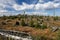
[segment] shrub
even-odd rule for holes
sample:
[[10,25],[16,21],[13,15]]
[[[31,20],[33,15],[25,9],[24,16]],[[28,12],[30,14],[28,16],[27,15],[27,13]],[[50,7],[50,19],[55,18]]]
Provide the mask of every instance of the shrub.
[[21,15],[20,18],[24,19],[26,17],[23,15]]
[[22,20],[21,23],[22,26],[27,26],[24,20]]
[[46,20],[49,21],[50,20],[49,17],[48,15]]
[[9,16],[8,19],[12,19],[19,18],[17,16]]
[[56,40],[60,40],[60,29],[57,33],[57,35]]
[[34,25],[35,27],[36,28],[40,28],[41,27],[37,21]]
[[43,19],[43,16],[40,16],[41,19]]
[[58,21],[58,16],[54,17],[55,22],[57,19]]
[[19,25],[19,24],[18,20],[15,24],[15,25]]
[[6,25],[6,22],[2,22],[2,25]]
[[21,20],[20,16],[18,19],[19,20]]
[[3,15],[2,19],[5,20],[7,19],[7,16]]
[[47,28],[47,26],[43,24],[42,26],[41,24],[41,29],[43,29]]
[[32,19],[29,23],[29,25],[30,27],[34,27],[34,21]]
[[36,23],[34,26],[35,28],[46,29],[48,27],[45,25],[39,25],[39,23]]

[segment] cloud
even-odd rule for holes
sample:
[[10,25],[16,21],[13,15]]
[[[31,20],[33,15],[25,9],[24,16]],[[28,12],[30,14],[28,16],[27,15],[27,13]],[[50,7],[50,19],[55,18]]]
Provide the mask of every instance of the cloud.
[[0,10],[0,12],[9,12],[6,10]]
[[47,15],[49,13],[45,12],[33,12],[34,15]]
[[[32,10],[32,9],[35,10],[39,10],[40,11],[41,10],[52,9],[56,8],[60,8],[60,3],[59,2],[57,3],[55,2],[59,1],[60,1],[60,0],[56,0],[52,1],[44,2],[44,0],[38,0],[40,1],[36,4],[28,4],[24,2],[23,1],[22,5],[17,4],[15,0],[0,0],[0,12],[7,12],[6,14],[8,14],[9,10],[10,12],[15,11],[15,12],[18,11],[22,11],[28,9],[28,10]],[[41,13],[44,14],[48,14],[43,12],[38,12],[39,11],[36,12],[33,11],[32,14],[33,12],[36,16],[38,13],[39,16]],[[0,13],[1,16],[2,13]],[[35,0],[35,2],[36,2],[36,1]],[[33,3],[34,3],[34,2],[33,1]],[[30,13],[31,13],[31,12],[30,11]],[[5,13],[3,13],[3,14],[4,14]],[[29,14],[29,13],[28,12],[28,14]],[[37,14],[36,14],[36,13],[37,13]]]
[[41,9],[48,9],[59,8],[60,7],[60,3],[48,2],[43,4],[38,3],[35,7],[35,9],[38,9],[36,10]]
[[[8,16],[10,12],[9,12],[12,7],[13,4],[14,6],[15,2],[14,0],[0,0],[0,16],[5,15],[7,15]],[[8,9],[7,10],[7,8],[8,8]],[[9,8],[10,8],[10,9],[9,9]]]
[[60,0],[54,0],[54,2],[60,2]]
[[48,15],[48,13],[46,12],[27,12],[24,14],[33,15]]
[[[44,0],[39,0],[39,2],[36,5],[35,4],[31,4],[29,5],[29,4],[23,2],[23,4],[22,5],[17,4],[15,0],[0,0],[0,9],[5,9],[7,7],[7,8],[12,8],[15,9],[16,11],[25,10],[25,9],[36,9],[39,10],[39,9],[53,9],[54,7],[57,8],[60,7],[60,3],[55,3],[50,1],[49,2],[43,3],[43,4],[39,3],[39,2],[44,2]],[[54,1],[60,1],[60,0],[54,0]],[[34,7],[35,6],[35,7]]]
[[[60,3],[57,3],[51,2],[50,1],[42,4],[40,3],[35,4],[37,5],[33,4],[30,4],[30,5],[23,2],[23,4],[21,5],[15,4],[14,3],[13,8],[18,11],[20,10],[31,9],[40,10],[44,9],[43,10],[47,9],[51,9],[58,8],[60,7]],[[40,1],[41,1],[42,0],[40,0]]]
[[0,0],[0,10],[3,9],[5,10],[7,8],[12,8],[12,5],[16,4],[15,3],[15,1],[13,0]]
[[0,3],[3,4],[8,5],[8,4],[12,5],[16,3],[15,0],[0,0]]
[[22,5],[14,4],[13,7],[15,10],[22,10],[29,9],[33,9],[34,5],[33,4],[29,5],[30,4],[23,3]]

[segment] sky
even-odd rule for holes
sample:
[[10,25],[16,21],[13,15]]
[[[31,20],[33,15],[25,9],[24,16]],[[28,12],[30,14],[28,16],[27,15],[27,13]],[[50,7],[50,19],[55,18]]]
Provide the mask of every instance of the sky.
[[60,0],[0,0],[0,16],[4,15],[8,15],[6,16],[11,15],[23,14],[25,10],[25,14],[32,15],[49,15],[53,16],[54,13],[54,11],[57,16],[60,16]]

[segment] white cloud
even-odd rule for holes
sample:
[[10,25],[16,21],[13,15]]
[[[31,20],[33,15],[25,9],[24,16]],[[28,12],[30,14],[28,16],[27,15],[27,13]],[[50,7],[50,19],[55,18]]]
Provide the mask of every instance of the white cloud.
[[[42,3],[44,4],[38,3],[36,5],[34,4],[29,4],[31,5],[24,3],[21,5],[15,4],[14,3],[13,8],[18,11],[20,10],[31,9],[40,10],[44,9],[42,10],[48,9],[59,8],[60,7],[60,3],[49,2],[45,3]],[[40,0],[40,1],[41,1],[42,0]]]
[[1,9],[5,10],[6,7],[12,7],[13,4],[14,6],[15,2],[14,0],[0,0],[0,10],[3,10]]
[[47,15],[49,13],[45,12],[27,12],[24,14],[33,15]]
[[35,7],[35,9],[38,9],[36,10],[41,9],[48,9],[59,8],[60,7],[60,3],[48,2],[43,4],[38,3]]
[[6,5],[0,3],[0,9],[6,8],[5,7]]
[[12,5],[16,3],[14,0],[0,0],[0,3],[3,4],[7,5],[8,4]]
[[15,10],[23,10],[27,9],[31,9],[35,6],[33,4],[29,5],[25,3],[21,4],[23,5],[14,4],[13,7]]
[[47,15],[49,13],[45,12],[33,12],[34,15]]
[[0,12],[9,12],[6,10],[0,10]]
[[60,8],[60,3],[56,3],[54,4],[55,8]]
[[54,2],[60,2],[60,0],[54,0]]
[[[7,9],[4,8],[12,7],[12,5],[16,3],[15,2],[14,0],[0,0],[0,16],[5,15],[9,15],[8,11],[9,12]],[[10,5],[11,5],[11,6],[10,7]]]

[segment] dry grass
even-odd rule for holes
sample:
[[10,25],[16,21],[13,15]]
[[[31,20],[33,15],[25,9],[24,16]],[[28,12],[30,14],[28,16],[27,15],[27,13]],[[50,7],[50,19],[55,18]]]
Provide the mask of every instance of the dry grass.
[[42,36],[46,36],[44,37],[55,39],[57,35],[56,34],[56,33],[51,31],[50,29],[46,29],[42,30],[43,29],[38,29],[30,27],[24,27],[21,26],[17,27],[6,27],[3,29],[10,30],[16,30],[21,32],[25,32],[31,34],[33,36],[38,36],[36,35]]
[[[52,30],[49,28],[50,26],[60,26],[60,21],[59,20],[58,21],[54,21],[52,17],[49,18],[49,21],[46,20],[46,18],[43,18],[43,22],[42,22],[44,25],[49,25],[49,27],[45,29],[39,29],[39,28],[29,27],[29,26],[21,26],[19,25],[19,26],[14,26],[15,23],[16,23],[16,21],[19,21],[20,22],[21,20],[18,20],[18,18],[13,20],[11,19],[11,21],[9,23],[11,23],[11,25],[9,24],[8,25],[2,25],[2,26],[0,26],[0,28],[2,28],[2,29],[6,29],[6,30],[17,30],[17,31],[25,32],[30,34],[34,36],[40,35],[39,36],[44,36],[48,38],[56,39],[57,33],[56,32],[52,32]],[[29,23],[30,19],[27,18],[27,19],[25,19],[26,21],[24,21]],[[37,20],[35,18],[31,19],[36,22]],[[0,23],[1,21],[5,21],[5,20],[0,19]],[[7,19],[6,19],[7,20]],[[39,19],[40,20],[40,19]],[[13,24],[13,25],[12,25]]]

